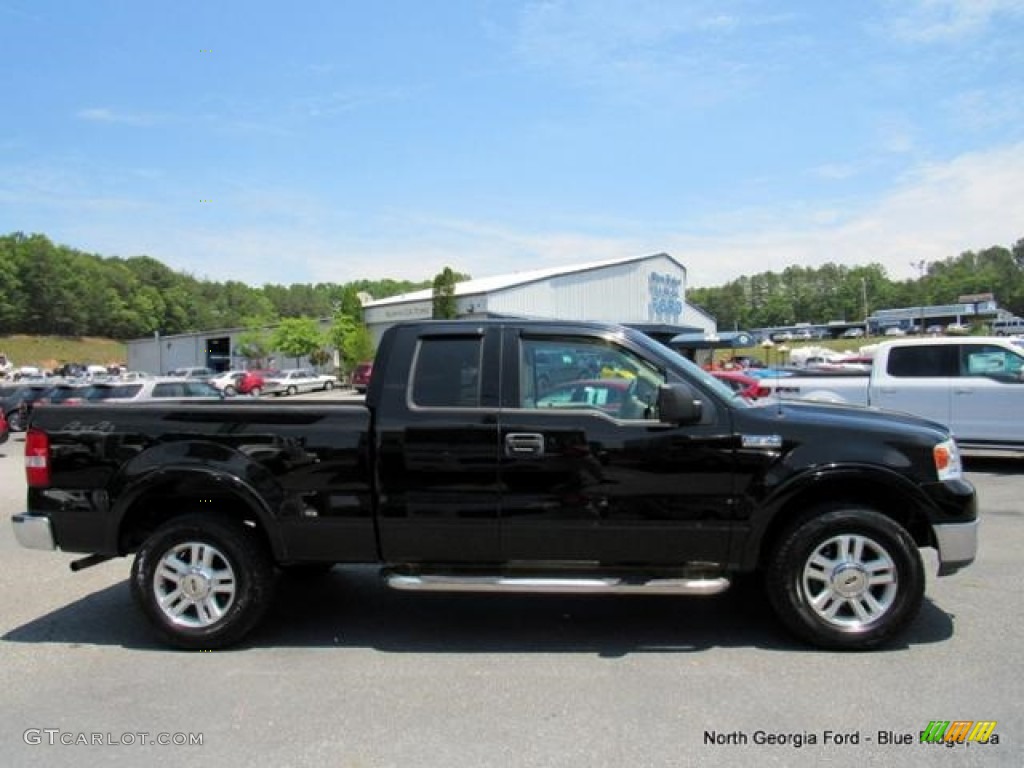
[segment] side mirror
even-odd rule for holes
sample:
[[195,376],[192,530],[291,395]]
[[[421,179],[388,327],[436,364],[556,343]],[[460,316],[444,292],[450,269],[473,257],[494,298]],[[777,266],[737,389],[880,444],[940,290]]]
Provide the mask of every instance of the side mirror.
[[680,383],[661,385],[658,391],[658,414],[660,422],[675,424],[691,424],[698,423],[702,416],[702,402],[695,397],[695,393],[688,385]]

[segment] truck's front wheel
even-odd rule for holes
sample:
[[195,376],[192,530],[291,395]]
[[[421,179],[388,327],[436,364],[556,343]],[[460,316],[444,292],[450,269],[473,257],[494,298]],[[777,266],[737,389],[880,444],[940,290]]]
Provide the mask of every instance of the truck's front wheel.
[[190,515],[171,520],[152,534],[139,549],[132,567],[131,584],[134,597],[164,640],[178,647],[191,650],[217,649],[237,643],[258,623],[270,602],[274,574],[271,560],[265,547],[252,530],[237,522],[204,516]]
[[768,572],[769,597],[778,616],[795,633],[817,646],[842,650],[867,650],[889,641],[912,621],[922,604],[925,578],[923,565],[915,543],[905,529],[889,518],[874,510],[858,508],[836,508],[813,515],[784,534],[775,550]]

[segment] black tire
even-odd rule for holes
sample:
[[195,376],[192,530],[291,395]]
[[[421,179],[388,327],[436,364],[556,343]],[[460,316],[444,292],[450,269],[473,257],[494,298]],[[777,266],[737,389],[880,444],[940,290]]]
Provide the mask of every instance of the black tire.
[[249,395],[254,398],[259,398],[261,394],[261,388],[257,386],[252,388],[249,392]]
[[287,388],[286,393],[288,396],[292,396],[296,395],[298,391],[296,387],[293,385]]
[[136,554],[131,573],[132,595],[160,636],[169,644],[188,650],[214,650],[238,643],[255,627],[267,609],[273,592],[274,569],[270,555],[253,530],[235,521],[199,515],[188,515],[169,521],[149,536]]
[[26,425],[25,415],[21,409],[16,408],[6,415],[6,419],[8,426],[9,432],[21,432],[25,431]]
[[782,535],[768,566],[767,581],[768,596],[778,617],[792,632],[819,647],[837,650],[869,650],[888,642],[905,629],[918,613],[923,601],[925,581],[924,568],[916,545],[906,530],[891,519],[872,509],[853,507],[822,509]]
[[226,397],[233,397],[237,395],[237,392],[234,386],[229,385],[224,388],[223,393]]
[[324,389],[325,391],[329,391],[333,390],[335,384],[331,381],[326,381],[324,385]]

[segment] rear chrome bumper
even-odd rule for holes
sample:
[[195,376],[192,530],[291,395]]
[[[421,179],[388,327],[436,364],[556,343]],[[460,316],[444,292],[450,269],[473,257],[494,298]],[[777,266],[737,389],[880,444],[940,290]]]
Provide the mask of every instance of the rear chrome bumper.
[[50,520],[48,516],[31,513],[21,513],[12,516],[12,524],[16,539],[21,546],[29,549],[50,550],[56,550],[56,545]]
[[977,551],[978,519],[966,523],[940,524],[934,526],[935,537],[937,544],[939,564],[938,575],[942,576],[949,575],[971,564],[975,559]]

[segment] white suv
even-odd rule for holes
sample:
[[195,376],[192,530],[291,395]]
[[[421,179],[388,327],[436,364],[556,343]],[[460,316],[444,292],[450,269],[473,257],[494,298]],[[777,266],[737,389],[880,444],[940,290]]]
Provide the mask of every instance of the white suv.
[[157,400],[178,400],[182,399],[223,400],[223,395],[217,388],[206,382],[193,378],[171,377],[161,377],[128,382],[114,381],[96,383],[88,387],[82,397],[88,402],[141,402]]

